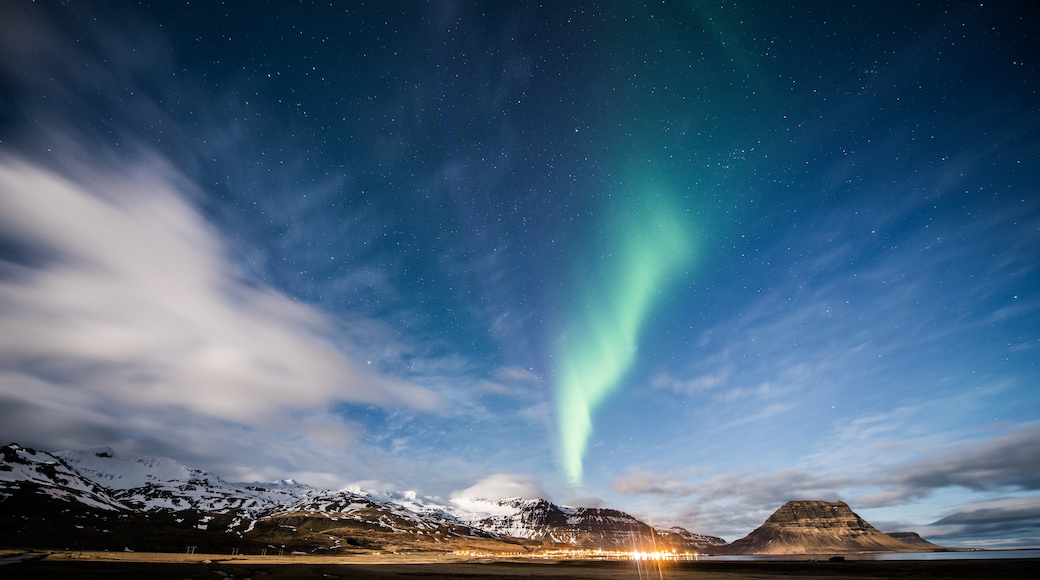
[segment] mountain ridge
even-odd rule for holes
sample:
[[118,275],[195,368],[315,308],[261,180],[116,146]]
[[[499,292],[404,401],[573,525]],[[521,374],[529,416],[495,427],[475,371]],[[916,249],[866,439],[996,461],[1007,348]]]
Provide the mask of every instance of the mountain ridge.
[[729,544],[719,537],[694,533],[682,528],[658,529],[618,509],[562,506],[541,498],[491,499],[456,497],[446,501],[408,491],[366,491],[354,486],[336,490],[316,488],[290,480],[271,482],[227,482],[220,477],[166,458],[123,459],[109,447],[48,453],[12,444],[0,448],[0,544],[42,547],[91,542],[114,550],[123,538],[132,538],[140,549],[182,549],[182,545],[239,546],[317,551],[358,548],[378,550],[523,552],[552,548],[619,551],[666,551],[723,554],[785,554],[946,551],[911,532],[881,533],[842,502],[795,500],[783,504],[757,530]]
[[[408,492],[366,492],[356,488],[326,491],[288,480],[270,483],[233,483],[167,458],[122,459],[110,447],[50,454],[12,444],[0,448],[0,525],[0,540],[17,546],[20,533],[22,539],[54,537],[57,542],[92,535],[90,541],[115,543],[116,529],[133,529],[132,535],[140,545],[144,537],[158,536],[149,542],[193,542],[226,545],[242,542],[271,546],[291,545],[311,550],[342,549],[347,546],[425,550],[475,546],[503,551],[524,551],[531,546],[618,550],[648,550],[652,545],[679,551],[693,551],[725,543],[723,539],[682,530],[659,530],[617,509],[561,507],[546,500],[515,498],[494,501],[460,497],[446,502]],[[32,526],[36,512],[49,514],[49,524]],[[91,535],[86,522],[97,522]],[[182,549],[180,545],[167,545],[165,549]]]

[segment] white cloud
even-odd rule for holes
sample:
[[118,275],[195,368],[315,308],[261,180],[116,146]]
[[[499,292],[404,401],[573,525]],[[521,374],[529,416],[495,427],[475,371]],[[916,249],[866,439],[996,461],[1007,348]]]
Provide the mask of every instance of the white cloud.
[[[29,431],[16,434],[36,441],[73,424],[122,433],[125,438],[171,440],[184,435],[168,425],[182,414],[202,423],[311,433],[305,436],[321,443],[351,437],[353,430],[323,413],[332,405],[345,402],[426,411],[438,409],[440,399],[426,388],[377,374],[349,360],[333,345],[334,321],[325,314],[270,287],[242,279],[226,255],[220,238],[171,182],[175,172],[158,162],[144,163],[132,171],[111,172],[82,168],[61,175],[18,159],[0,158],[0,231],[7,246],[19,249],[0,264],[5,272],[0,282],[0,398],[9,412],[0,413],[9,426],[13,420]],[[164,419],[131,434],[133,418],[161,415]]]
[[529,499],[541,498],[548,499],[548,495],[541,487],[537,479],[533,476],[503,473],[499,473],[488,476],[467,489],[454,491],[451,495],[452,499],[462,499],[466,498],[496,500],[507,498],[518,497]]

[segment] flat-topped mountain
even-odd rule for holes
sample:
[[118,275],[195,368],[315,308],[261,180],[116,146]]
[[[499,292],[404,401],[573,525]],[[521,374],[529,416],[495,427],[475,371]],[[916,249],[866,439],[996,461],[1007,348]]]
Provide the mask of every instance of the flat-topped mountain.
[[717,550],[718,553],[737,554],[814,554],[880,552],[915,552],[941,550],[942,548],[921,540],[913,543],[895,538],[878,530],[855,513],[843,502],[831,502],[802,500],[787,502],[769,517],[764,524],[745,537]]

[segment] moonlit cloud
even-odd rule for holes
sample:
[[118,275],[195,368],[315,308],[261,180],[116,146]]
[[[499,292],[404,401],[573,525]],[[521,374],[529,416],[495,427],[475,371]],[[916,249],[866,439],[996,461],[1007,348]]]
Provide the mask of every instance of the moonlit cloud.
[[1018,490],[1035,491],[1040,489],[1040,426],[1034,424],[1025,426],[1019,431],[987,441],[958,445],[956,450],[893,469],[882,481],[889,489],[877,495],[863,498],[864,502],[870,504],[889,504],[903,502],[927,495],[938,489],[956,487],[980,491]]
[[923,528],[920,533],[939,540],[950,539],[973,542],[982,547],[993,545],[1008,547],[1009,543],[1002,539],[1010,536],[1019,538],[1012,547],[1035,548],[1040,545],[1040,496],[1033,495],[1024,497],[1010,497],[972,503],[964,506]]
[[[991,492],[1033,492],[1039,489],[1040,440],[1036,426],[1026,426],[1000,437],[931,448],[932,454],[914,460],[891,452],[889,462],[877,461],[855,465],[856,456],[839,459],[840,454],[826,453],[818,456],[816,462],[799,467],[753,472],[730,472],[703,478],[695,472],[651,473],[633,473],[614,478],[611,489],[620,494],[657,497],[661,505],[680,506],[671,517],[690,526],[704,526],[721,534],[741,535],[750,530],[741,530],[731,513],[735,505],[749,512],[756,509],[762,519],[789,499],[847,500],[856,509],[865,510],[904,505],[949,488]],[[962,539],[972,537],[967,529],[942,526],[965,525],[972,519],[1001,518],[1001,522],[1035,528],[1034,517],[1029,510],[1017,512],[1009,506],[1032,505],[1034,498],[1010,500],[995,506],[993,510],[960,508],[928,527],[929,531],[948,537]],[[883,438],[900,435],[874,425],[877,431],[870,435],[874,449],[865,455],[884,454],[883,448],[911,450],[916,457],[930,450],[924,442],[893,439],[886,443]],[[988,531],[997,533],[995,519]],[[695,502],[697,506],[683,506],[687,501]]]
[[727,365],[718,370],[689,380],[679,380],[672,377],[665,373],[659,373],[653,378],[651,383],[654,387],[661,388],[669,388],[681,393],[696,393],[710,391],[724,384],[732,373],[732,367]]
[[611,483],[611,487],[615,492],[623,494],[650,495],[663,495],[677,497],[685,497],[694,493],[695,487],[688,482],[665,475],[660,475],[644,473],[633,473],[615,478]]
[[534,499],[539,498],[550,499],[535,477],[527,475],[500,473],[485,477],[470,487],[452,492],[451,497],[459,499],[484,499],[493,501],[505,498],[513,498],[518,497],[528,499]]
[[296,424],[303,415],[343,402],[431,411],[439,405],[437,396],[425,388],[379,375],[348,359],[329,341],[334,322],[326,315],[271,288],[242,280],[226,257],[219,238],[168,180],[171,170],[163,166],[139,167],[128,176],[83,168],[73,176],[60,175],[9,156],[0,161],[0,222],[9,243],[23,248],[20,261],[6,260],[7,274],[0,283],[0,358],[4,409],[20,408],[19,422],[49,430],[55,421],[33,421],[34,409],[52,409],[75,396],[83,401],[63,414],[68,422],[82,421],[106,408],[163,409],[254,427]]

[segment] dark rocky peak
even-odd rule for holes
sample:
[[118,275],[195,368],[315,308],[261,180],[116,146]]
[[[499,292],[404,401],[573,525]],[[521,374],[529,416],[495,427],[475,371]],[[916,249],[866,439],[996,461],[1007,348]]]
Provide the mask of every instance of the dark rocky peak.
[[837,528],[846,528],[850,530],[876,531],[876,529],[858,515],[843,501],[831,502],[812,500],[793,500],[783,505],[766,520],[762,527],[773,526],[789,528],[796,527],[805,527],[818,529]]

